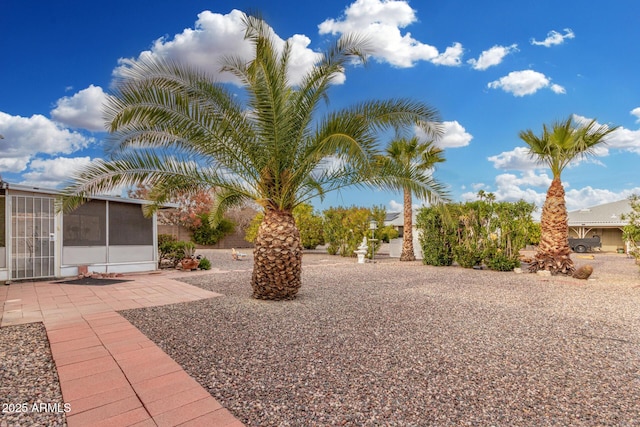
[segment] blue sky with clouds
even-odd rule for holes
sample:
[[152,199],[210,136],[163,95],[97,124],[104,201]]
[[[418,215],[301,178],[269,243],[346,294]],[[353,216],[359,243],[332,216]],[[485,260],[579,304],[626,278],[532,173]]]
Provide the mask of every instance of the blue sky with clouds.
[[[251,52],[242,37],[240,16],[242,12],[260,12],[281,40],[291,39],[295,45],[293,78],[303,72],[318,51],[339,35],[354,31],[367,34],[376,46],[368,66],[347,68],[344,81],[330,89],[330,108],[339,108],[357,101],[374,98],[411,97],[435,106],[443,116],[446,132],[440,143],[448,160],[437,167],[436,177],[447,185],[455,201],[472,200],[480,189],[495,193],[497,200],[513,201],[523,199],[541,206],[550,180],[550,171],[531,162],[517,133],[525,128],[540,133],[542,125],[574,115],[578,119],[597,119],[599,123],[620,126],[592,160],[571,165],[563,174],[569,210],[620,200],[640,191],[640,76],[639,69],[640,47],[640,3],[635,0],[598,1],[502,0],[393,1],[373,0],[303,2],[290,0],[186,1],[74,1],[42,2],[7,0],[0,7],[0,136],[0,173],[5,181],[48,188],[58,188],[75,168],[103,156],[104,124],[101,117],[101,104],[121,66],[144,55],[159,55],[179,59],[217,72],[221,55]],[[399,210],[402,195],[388,192],[355,189],[329,195],[315,206],[384,205],[389,210]],[[227,75],[219,75],[220,80],[234,84]]]

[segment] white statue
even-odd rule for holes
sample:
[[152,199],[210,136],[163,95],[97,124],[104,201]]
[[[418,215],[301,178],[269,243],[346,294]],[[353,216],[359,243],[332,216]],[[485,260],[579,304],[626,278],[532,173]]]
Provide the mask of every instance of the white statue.
[[367,252],[368,249],[367,244],[367,238],[368,237],[364,236],[362,242],[358,248],[358,249],[353,252],[356,253],[358,259],[358,263],[361,263],[359,264],[365,263],[365,256]]

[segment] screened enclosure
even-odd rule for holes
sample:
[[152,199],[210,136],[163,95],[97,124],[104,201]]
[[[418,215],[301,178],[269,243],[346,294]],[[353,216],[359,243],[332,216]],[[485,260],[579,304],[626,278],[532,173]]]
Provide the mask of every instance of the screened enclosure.
[[117,197],[96,197],[69,213],[62,213],[56,210],[58,192],[50,190],[11,184],[0,180],[0,283],[14,280],[42,279],[77,275],[80,270],[101,273],[121,273],[151,271],[157,268],[157,243],[156,216],[144,217],[142,206],[147,202],[140,200],[124,199]]
[[107,265],[117,263],[155,261],[154,237],[155,224],[153,218],[148,218],[143,215],[141,204],[120,202],[111,200],[91,200],[69,213],[63,214],[63,237],[62,260],[64,265],[97,264]]

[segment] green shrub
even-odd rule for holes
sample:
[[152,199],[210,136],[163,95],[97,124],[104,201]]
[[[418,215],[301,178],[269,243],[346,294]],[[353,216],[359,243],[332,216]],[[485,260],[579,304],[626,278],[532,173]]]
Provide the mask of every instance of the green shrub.
[[416,227],[421,231],[419,239],[423,254],[423,264],[435,266],[451,266],[453,261],[452,241],[456,238],[453,230],[443,221],[442,214],[435,208],[432,207],[419,209],[416,221]]
[[167,234],[160,234],[158,237],[159,267],[161,267],[163,260],[170,263],[174,268],[183,257],[184,253],[184,246],[183,242],[178,242],[174,236]]
[[211,262],[208,258],[204,257],[203,256],[200,260],[198,267],[203,270],[210,270],[212,266]]
[[[315,212],[310,204],[304,203],[295,207],[292,212],[299,232],[302,246],[306,249],[314,249],[319,245],[325,244],[323,228],[323,219],[321,215]],[[249,242],[253,243],[257,237],[258,231],[264,217],[264,213],[259,212],[252,220],[245,230],[245,240]]]
[[192,229],[192,237],[195,242],[201,245],[213,245],[215,244],[226,235],[233,233],[235,226],[233,222],[225,218],[224,218],[214,227],[212,227],[207,214],[201,214],[201,225]]
[[[354,207],[348,208],[339,207],[335,208],[330,208],[324,211],[324,237],[328,246],[327,250],[329,254],[339,254],[345,257],[355,257],[354,252],[362,242],[366,235],[368,242],[368,257],[372,258],[372,250],[378,251],[382,243],[384,236],[384,220],[386,213],[384,207],[375,207],[371,208],[359,207]],[[377,229],[372,232],[370,228],[370,221],[376,221]],[[370,241],[372,235],[376,239],[373,245]]]
[[458,246],[454,248],[454,258],[457,263],[462,267],[467,268],[471,268],[481,264],[483,260],[483,256],[481,252],[474,248],[467,248],[463,246]]
[[250,243],[254,243],[257,237],[259,228],[264,218],[264,213],[260,212],[255,215],[255,216],[245,230],[245,235],[244,239]]
[[295,207],[293,211],[293,215],[298,229],[300,233],[301,244],[306,249],[314,249],[319,245],[324,245],[323,219],[322,216],[314,211],[313,207],[309,204],[304,203]]
[[520,266],[520,260],[516,257],[510,257],[502,252],[493,252],[485,258],[485,263],[489,269],[499,271],[511,271],[515,268]]
[[377,231],[376,233],[378,237],[381,241],[385,243],[389,243],[391,239],[395,239],[399,236],[399,232],[392,226],[384,226],[384,227]]

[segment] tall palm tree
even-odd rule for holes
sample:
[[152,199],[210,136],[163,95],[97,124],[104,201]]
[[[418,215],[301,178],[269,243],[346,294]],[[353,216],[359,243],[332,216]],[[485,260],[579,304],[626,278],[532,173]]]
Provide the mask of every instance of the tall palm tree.
[[[442,149],[434,145],[433,141],[420,142],[416,136],[409,139],[405,138],[394,139],[388,146],[385,153],[386,158],[398,168],[406,170],[409,175],[414,174],[420,174],[432,179],[432,173],[436,163],[444,162],[445,160]],[[413,261],[416,259],[414,251],[413,240],[412,208],[413,192],[410,187],[402,184],[403,198],[403,243],[400,261]],[[433,179],[432,188],[437,192],[427,194],[428,199],[433,199],[433,196],[441,197],[444,193],[442,185]]]
[[530,266],[530,271],[547,270],[554,274],[572,274],[574,270],[574,264],[570,257],[570,248],[568,242],[568,217],[565,202],[565,193],[561,180],[561,174],[565,167],[573,161],[586,158],[594,155],[597,146],[606,143],[606,137],[617,128],[598,124],[595,120],[585,123],[574,123],[573,116],[563,121],[556,122],[550,127],[544,124],[542,135],[535,135],[531,130],[521,131],[519,136],[529,147],[530,156],[551,169],[553,177],[551,184],[547,192],[541,215],[541,236],[534,262]]
[[436,110],[420,102],[402,99],[368,101],[316,118],[321,103],[326,100],[332,83],[353,60],[366,60],[367,40],[354,36],[344,36],[327,51],[295,87],[288,77],[292,50],[291,44],[277,45],[270,27],[258,17],[244,16],[245,36],[252,44],[255,57],[249,62],[239,57],[226,57],[221,70],[233,73],[246,91],[246,96],[236,96],[224,85],[213,82],[206,73],[176,63],[155,59],[145,59],[132,64],[111,95],[106,110],[113,147],[108,161],[96,161],[78,173],[67,188],[64,209],[72,209],[85,197],[126,185],[144,183],[152,185],[151,197],[157,204],[172,200],[173,196],[210,188],[216,188],[216,202],[212,218],[219,218],[225,210],[250,200],[257,202],[265,212],[255,243],[253,272],[251,281],[254,298],[278,300],[295,298],[301,284],[302,245],[292,212],[297,205],[349,185],[390,188],[400,179],[415,192],[429,192],[431,182],[419,176],[411,177],[391,165],[378,165],[378,135],[383,131],[397,131],[417,125],[430,135],[437,136],[439,118]]

